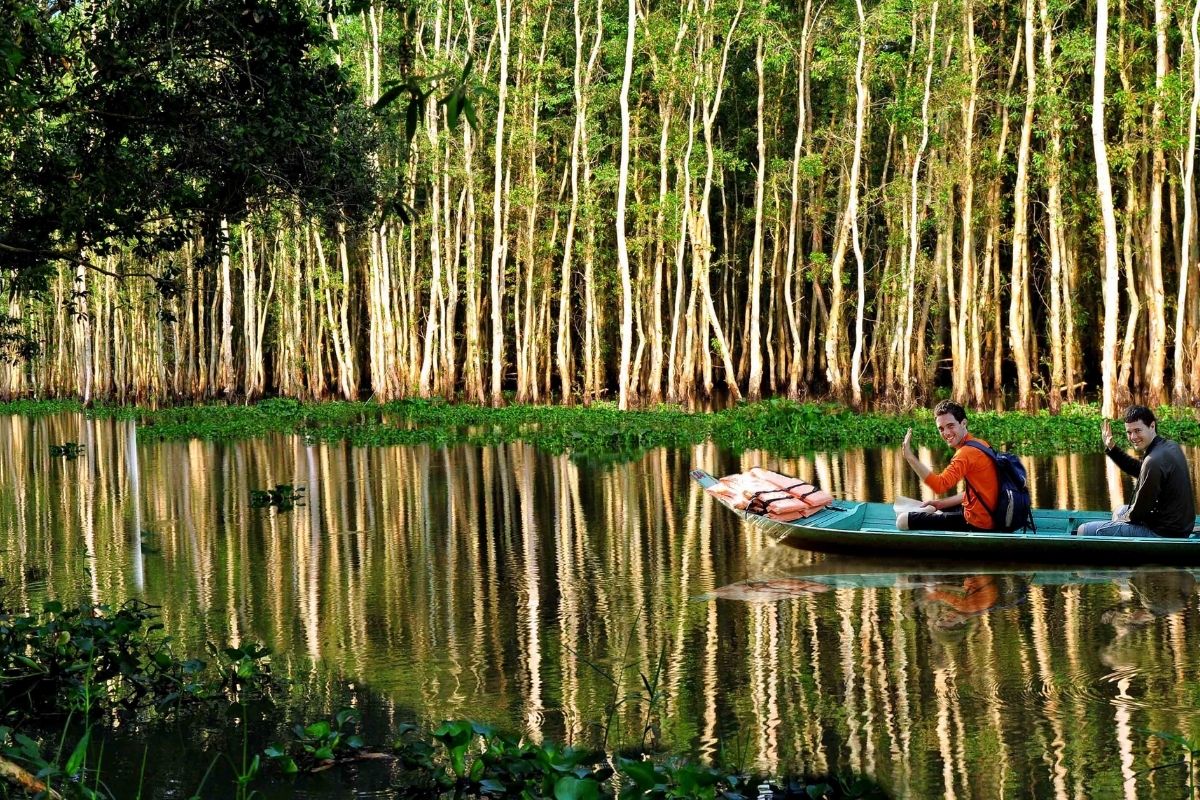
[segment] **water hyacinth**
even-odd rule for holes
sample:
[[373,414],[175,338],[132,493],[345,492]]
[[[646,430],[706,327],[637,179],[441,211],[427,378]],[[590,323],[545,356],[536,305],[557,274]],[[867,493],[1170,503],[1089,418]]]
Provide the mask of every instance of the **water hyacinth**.
[[[199,405],[149,410],[130,407],[96,406],[85,413],[138,420],[138,437],[145,441],[191,439],[232,440],[283,432],[303,436],[306,441],[345,441],[355,446],[493,444],[524,440],[550,453],[571,453],[575,458],[626,462],[655,447],[682,448],[710,440],[734,453],[755,449],[787,456],[823,450],[896,445],[911,426],[916,444],[939,445],[929,409],[903,413],[861,412],[842,405],[773,399],[755,403],[741,403],[717,412],[690,412],[674,405],[621,413],[612,403],[565,407],[518,405],[496,408],[417,399],[388,402],[332,402],[307,404],[279,397],[251,405]],[[1029,455],[1099,451],[1101,417],[1097,405],[1066,405],[1059,411],[1020,412],[970,411],[971,432],[1002,448]],[[1200,414],[1194,409],[1167,406],[1157,411],[1162,434],[1182,443],[1200,442]],[[24,401],[0,405],[0,413],[43,414],[64,411],[64,401],[47,401],[44,406]]]

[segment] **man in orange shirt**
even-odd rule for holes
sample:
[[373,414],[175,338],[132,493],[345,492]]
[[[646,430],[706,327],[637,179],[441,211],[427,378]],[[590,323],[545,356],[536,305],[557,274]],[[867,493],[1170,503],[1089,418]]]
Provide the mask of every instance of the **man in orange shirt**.
[[911,446],[912,428],[908,430],[902,445],[903,456],[925,485],[940,494],[952,490],[960,483],[965,483],[965,490],[952,496],[935,499],[926,504],[929,510],[900,513],[896,526],[901,530],[983,531],[994,529],[991,510],[996,507],[999,489],[995,466],[989,456],[975,447],[966,445],[970,440],[988,446],[985,441],[969,436],[965,409],[953,401],[942,401],[934,408],[935,420],[940,435],[955,451],[950,464],[938,474],[918,459]]

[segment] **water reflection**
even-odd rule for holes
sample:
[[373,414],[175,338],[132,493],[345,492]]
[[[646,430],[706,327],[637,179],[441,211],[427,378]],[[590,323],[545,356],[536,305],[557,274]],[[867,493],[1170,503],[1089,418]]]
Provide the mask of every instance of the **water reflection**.
[[[984,566],[836,560],[778,546],[713,503],[686,479],[693,466],[721,475],[759,465],[814,479],[840,496],[885,501],[923,491],[895,451],[854,451],[783,460],[758,451],[734,457],[710,446],[650,453],[635,463],[613,467],[573,462],[518,443],[494,448],[355,448],[282,437],[232,444],[197,442],[135,444],[131,424],[65,415],[46,419],[0,418],[0,595],[7,606],[31,606],[50,596],[115,603],[135,595],[160,605],[168,631],[194,652],[206,641],[263,640],[317,677],[339,672],[380,692],[390,715],[433,719],[466,715],[539,737],[596,745],[612,712],[609,745],[660,744],[720,759],[741,746],[751,767],[815,773],[850,770],[871,774],[898,797],[1006,797],[1178,796],[1184,777],[1178,770],[1147,771],[1178,756],[1146,730],[1200,734],[1196,576],[1179,570],[1025,572]],[[1099,453],[1026,459],[1037,505],[1111,509],[1129,488]],[[305,486],[308,503],[289,512],[250,508],[249,491],[282,483]],[[73,461],[49,456],[50,443],[85,442],[84,455]]]

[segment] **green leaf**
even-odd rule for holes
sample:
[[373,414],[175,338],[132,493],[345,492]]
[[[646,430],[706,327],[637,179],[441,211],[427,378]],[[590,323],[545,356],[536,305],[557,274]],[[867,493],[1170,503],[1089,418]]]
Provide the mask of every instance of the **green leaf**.
[[619,773],[631,778],[640,790],[645,791],[652,790],[658,782],[658,777],[653,763],[646,761],[640,761],[618,758],[618,769]]
[[83,736],[76,746],[68,760],[64,769],[65,773],[70,776],[75,776],[83,766],[85,762],[90,736],[90,728]]
[[457,127],[458,121],[462,107],[460,90],[455,89],[446,99],[447,117],[449,126],[452,130]]
[[353,721],[358,722],[361,718],[361,712],[356,709],[350,708],[344,708],[339,710],[335,716],[335,721],[336,727],[341,728],[348,722]]
[[554,791],[555,800],[599,800],[599,787],[594,781],[587,779],[581,779],[570,776],[561,777],[555,784]]
[[416,131],[422,112],[422,108],[419,99],[414,99],[409,102],[406,110],[405,139],[410,142],[414,139]]
[[322,720],[311,724],[304,728],[304,735],[309,738],[314,739],[323,739],[329,735],[331,731],[331,727],[328,721]]

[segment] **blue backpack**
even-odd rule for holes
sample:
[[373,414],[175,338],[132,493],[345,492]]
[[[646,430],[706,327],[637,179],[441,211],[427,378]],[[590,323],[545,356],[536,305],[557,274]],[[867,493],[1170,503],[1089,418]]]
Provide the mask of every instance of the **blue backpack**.
[[971,439],[964,443],[986,454],[992,461],[995,468],[999,490],[995,509],[991,508],[967,480],[967,489],[977,496],[991,516],[996,529],[1007,532],[1031,528],[1036,531],[1032,513],[1031,497],[1028,490],[1026,469],[1016,455],[1006,452],[998,452],[979,441]]

